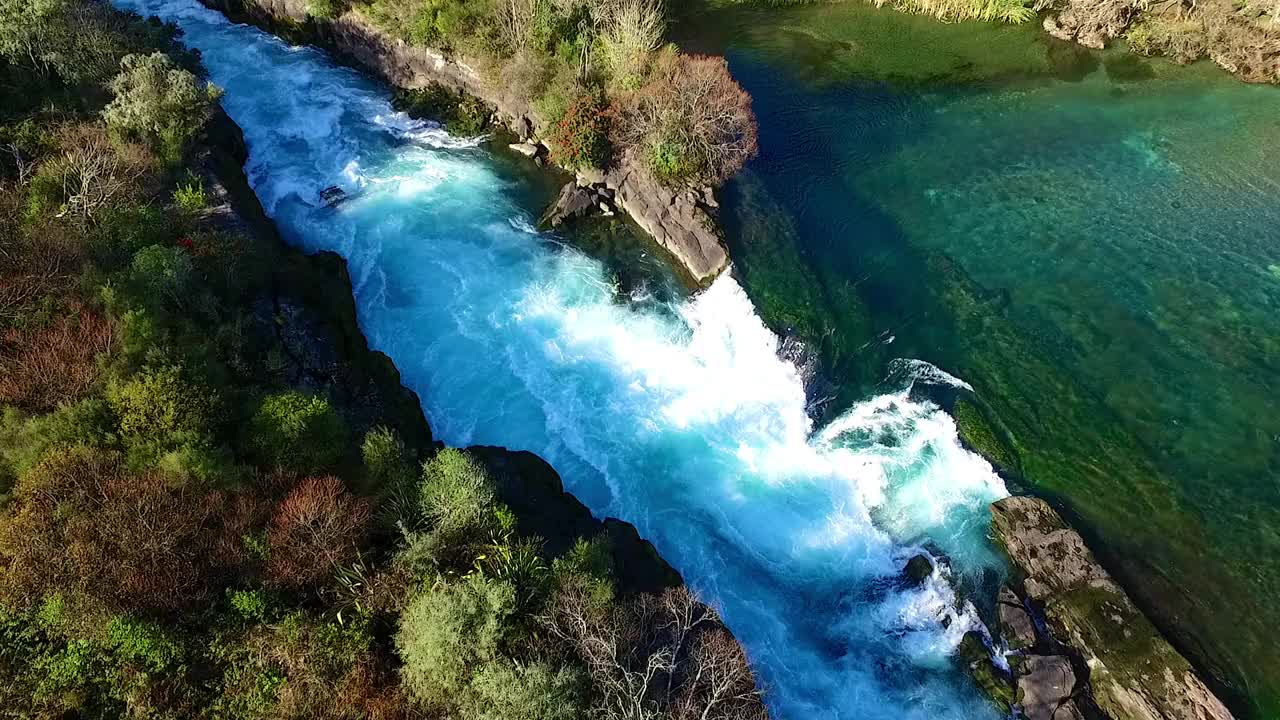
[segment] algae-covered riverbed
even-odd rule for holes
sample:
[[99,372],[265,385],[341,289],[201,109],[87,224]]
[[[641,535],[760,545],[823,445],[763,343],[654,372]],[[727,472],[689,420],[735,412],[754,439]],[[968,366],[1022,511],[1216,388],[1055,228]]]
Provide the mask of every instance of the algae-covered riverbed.
[[683,45],[728,54],[733,72],[754,97],[763,153],[726,192],[726,223],[737,272],[768,322],[819,347],[840,408],[880,382],[891,358],[921,358],[965,379],[1011,439],[1021,481],[1066,506],[1115,573],[1178,646],[1228,688],[1237,710],[1265,717],[1280,713],[1280,652],[1271,636],[1280,611],[1280,414],[1274,407],[1280,366],[1280,90],[1239,83],[1211,66],[1180,67],[1137,59],[1121,50],[1097,54],[1049,41],[1035,28],[941,23],[851,3],[776,10],[715,9],[690,14],[676,29]]

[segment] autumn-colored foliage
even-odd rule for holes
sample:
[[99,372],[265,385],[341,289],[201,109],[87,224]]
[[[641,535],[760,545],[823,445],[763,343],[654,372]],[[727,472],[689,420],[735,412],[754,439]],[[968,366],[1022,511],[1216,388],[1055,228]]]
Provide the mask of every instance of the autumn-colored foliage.
[[78,400],[91,391],[100,377],[100,365],[97,360],[98,355],[109,352],[116,343],[117,329],[113,320],[80,301],[72,301],[59,311],[62,315],[48,323],[33,327],[15,327],[0,333],[0,403],[13,404],[29,411],[48,411],[65,402]]
[[269,579],[275,584],[286,587],[303,587],[327,578],[337,569],[355,558],[370,517],[369,503],[347,493],[337,478],[330,476],[303,479],[279,505],[272,520],[268,536],[270,555],[267,571]]
[[667,185],[695,183],[718,185],[734,175],[758,151],[758,132],[749,94],[732,78],[724,57],[665,55],[657,62],[649,83],[623,100],[620,112],[620,131],[625,142],[639,151],[651,172]]
[[219,534],[219,516],[225,504],[221,494],[173,484],[159,471],[128,473],[117,454],[83,447],[55,452],[20,480],[14,501],[0,521],[0,599],[14,607],[30,607],[48,593],[69,593],[107,612],[168,612],[188,607],[207,596],[214,571],[209,551]]
[[609,161],[610,147],[608,135],[609,125],[608,104],[600,94],[583,92],[569,102],[562,117],[554,125],[549,139],[553,148],[553,157],[559,163],[569,168],[592,167],[605,167]]

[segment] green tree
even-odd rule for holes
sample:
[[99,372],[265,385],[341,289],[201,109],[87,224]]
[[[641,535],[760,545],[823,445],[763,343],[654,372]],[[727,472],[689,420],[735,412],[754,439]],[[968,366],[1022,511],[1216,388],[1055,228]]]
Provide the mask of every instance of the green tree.
[[156,144],[169,159],[175,161],[179,158],[190,140],[197,136],[211,116],[220,95],[220,89],[201,80],[189,71],[179,67],[165,54],[156,52],[149,55],[131,54],[122,59],[120,73],[110,82],[115,98],[103,111],[102,116],[109,126],[149,140]]
[[402,615],[395,642],[404,664],[403,681],[412,695],[429,705],[446,706],[456,702],[467,688],[478,665],[497,659],[515,603],[515,592],[510,584],[489,579],[476,573],[456,585],[440,584],[426,590],[413,600]]
[[468,454],[460,450],[447,447],[423,465],[420,489],[420,499],[423,511],[431,525],[434,532],[446,537],[454,537],[482,528],[491,517],[495,503],[494,488],[486,470]]
[[347,435],[347,430],[342,420],[326,399],[294,391],[268,395],[260,403],[248,426],[247,443],[261,465],[277,466],[303,473],[312,473],[333,465],[341,458]]
[[507,660],[487,662],[475,671],[469,689],[462,702],[463,716],[468,720],[572,720],[581,716],[583,677],[568,667],[556,669],[545,663],[517,664]]

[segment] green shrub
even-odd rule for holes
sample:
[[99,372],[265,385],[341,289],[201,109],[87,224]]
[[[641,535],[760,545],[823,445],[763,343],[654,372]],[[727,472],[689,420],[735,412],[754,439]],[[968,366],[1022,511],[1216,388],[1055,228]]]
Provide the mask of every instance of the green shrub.
[[131,265],[130,278],[140,292],[140,300],[152,302],[163,299],[180,306],[190,300],[194,276],[192,259],[189,253],[181,247],[152,245],[139,250],[134,256]]
[[240,619],[249,622],[260,622],[266,619],[269,607],[268,601],[263,590],[228,590],[228,600],[232,609]]
[[107,398],[116,416],[121,433],[126,437],[167,438],[182,434],[197,434],[203,432],[212,415],[214,401],[210,390],[187,381],[181,368],[173,365],[146,368],[126,380],[113,382],[108,385]]
[[659,138],[648,150],[648,165],[653,176],[665,185],[676,186],[693,182],[697,179],[699,169],[696,162],[679,142]]
[[307,5],[306,12],[308,16],[324,20],[334,20],[343,14],[347,9],[347,4],[346,0],[310,0]]
[[119,616],[112,619],[107,628],[105,645],[118,662],[127,663],[130,667],[152,673],[160,673],[173,668],[181,662],[183,654],[182,646],[172,635],[154,623],[143,622],[127,617]]
[[251,451],[261,465],[281,467],[303,473],[312,473],[333,465],[341,458],[347,435],[345,424],[326,399],[292,391],[267,396],[262,400],[248,425],[247,442]]
[[462,715],[467,720],[571,720],[582,716],[584,677],[569,668],[556,669],[545,663],[536,662],[520,666],[508,660],[496,660],[484,664],[475,671],[468,693],[463,696]]
[[161,208],[149,205],[128,204],[109,208],[97,218],[90,239],[95,261],[107,270],[117,269],[129,263],[137,253],[145,247],[168,245],[173,234],[173,224]]
[[367,478],[373,486],[386,488],[406,486],[414,481],[413,470],[408,458],[408,452],[403,442],[395,431],[380,425],[368,431],[361,446],[361,453]]
[[213,111],[221,92],[214,86],[204,83],[189,71],[175,65],[167,55],[158,52],[148,55],[127,55],[121,62],[121,71],[110,84],[115,97],[101,114],[108,126],[152,142],[168,160],[176,162],[181,157],[190,141],[200,133]]
[[412,601],[403,613],[395,639],[396,647],[404,663],[402,677],[407,690],[416,698],[429,704],[446,705],[456,702],[467,688],[477,666],[498,657],[514,605],[514,590],[509,584],[495,581],[475,574],[454,585],[439,584],[426,590]]
[[180,210],[189,213],[195,213],[205,209],[208,204],[208,199],[201,179],[193,177],[191,179],[176,188],[173,193],[174,202]]
[[423,466],[419,493],[423,511],[435,532],[450,537],[475,532],[491,520],[495,500],[493,484],[486,471],[469,455],[461,450],[445,448]]
[[559,164],[572,169],[587,167],[606,168],[610,158],[611,148],[608,136],[608,105],[600,93],[587,91],[580,94],[568,103],[560,120],[553,126],[550,136],[553,157]]
[[62,212],[66,198],[62,178],[56,167],[51,163],[46,163],[37,170],[31,179],[27,191],[26,219],[30,222],[47,222],[56,214]]
[[48,414],[28,417],[11,407],[0,407],[0,493],[6,492],[13,482],[37,464],[52,449],[79,446],[104,446],[112,441],[110,412],[106,403],[95,397],[72,404],[64,405]]

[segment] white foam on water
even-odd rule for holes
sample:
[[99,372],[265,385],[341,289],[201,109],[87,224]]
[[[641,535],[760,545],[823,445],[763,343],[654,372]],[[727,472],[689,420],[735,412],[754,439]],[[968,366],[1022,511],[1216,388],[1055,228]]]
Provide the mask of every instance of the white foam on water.
[[[544,456],[593,512],[630,520],[723,615],[752,658],[778,718],[992,718],[996,714],[949,659],[964,632],[980,626],[972,607],[956,596],[954,579],[1000,566],[986,541],[987,505],[1006,491],[987,463],[960,447],[953,421],[937,407],[911,398],[908,387],[865,400],[815,432],[798,369],[779,357],[779,339],[761,322],[743,289],[726,273],[696,297],[667,306],[620,302],[615,284],[599,262],[536,233],[528,213],[511,201],[513,187],[472,139],[452,139],[435,124],[410,120],[392,109],[383,89],[313,50],[298,50],[185,0],[116,0],[116,5],[178,22],[225,92],[224,106],[246,132],[251,183],[287,239],[307,249],[334,249],[349,260],[361,325],[373,346],[393,357],[406,383],[419,393],[436,436],[453,445],[480,443],[532,450]],[[897,579],[907,558],[926,544],[947,557],[919,588],[907,588]],[[331,184],[358,193],[337,208],[321,208],[316,195]],[[948,379],[919,363],[912,378]]]

